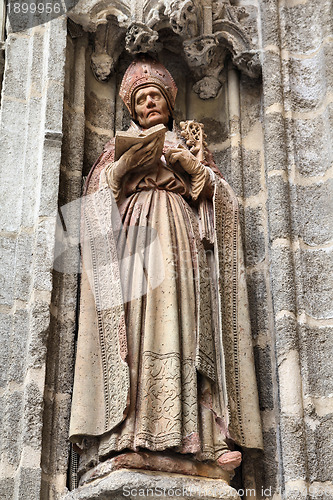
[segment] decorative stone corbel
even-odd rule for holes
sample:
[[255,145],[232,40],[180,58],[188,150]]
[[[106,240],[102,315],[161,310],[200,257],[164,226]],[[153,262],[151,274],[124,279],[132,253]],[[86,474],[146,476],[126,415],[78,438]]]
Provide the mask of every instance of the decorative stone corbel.
[[104,81],[108,80],[112,73],[119,57],[124,48],[124,30],[119,29],[119,27],[109,23],[98,26],[95,37],[94,46],[94,50],[91,57],[91,68],[97,80]]
[[126,50],[131,53],[134,54],[152,52],[159,52],[163,48],[162,44],[158,42],[159,36],[158,32],[153,30],[146,25],[140,22],[133,23],[128,29],[125,38],[126,46]]

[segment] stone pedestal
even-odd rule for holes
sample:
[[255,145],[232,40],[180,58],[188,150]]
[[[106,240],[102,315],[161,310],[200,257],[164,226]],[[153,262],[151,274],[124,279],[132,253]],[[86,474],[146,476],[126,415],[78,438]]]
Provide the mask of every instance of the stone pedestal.
[[164,498],[170,498],[200,500],[204,499],[209,500],[218,499],[231,500],[240,500],[238,493],[223,480],[210,479],[192,476],[186,476],[179,474],[170,474],[159,472],[150,471],[128,470],[123,469],[112,472],[106,476],[95,480],[63,496],[61,500],[119,500],[139,498],[159,499]]

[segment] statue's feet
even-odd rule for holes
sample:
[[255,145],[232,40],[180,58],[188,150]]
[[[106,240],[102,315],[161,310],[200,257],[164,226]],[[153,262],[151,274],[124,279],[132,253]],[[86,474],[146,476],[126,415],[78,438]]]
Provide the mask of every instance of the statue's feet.
[[232,471],[240,465],[242,460],[242,456],[240,452],[238,451],[227,451],[218,458],[217,461],[218,465],[224,470],[228,471]]

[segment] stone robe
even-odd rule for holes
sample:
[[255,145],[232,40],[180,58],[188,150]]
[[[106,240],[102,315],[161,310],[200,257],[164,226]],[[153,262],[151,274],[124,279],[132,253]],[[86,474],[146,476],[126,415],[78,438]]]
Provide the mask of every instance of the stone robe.
[[[93,463],[122,450],[169,450],[193,455],[197,460],[216,460],[227,448],[224,438],[229,437],[242,446],[262,448],[261,433],[251,342],[244,270],[242,260],[237,201],[230,187],[217,173],[217,167],[207,168],[206,181],[200,186],[177,164],[171,168],[163,160],[152,167],[134,170],[123,179],[119,190],[115,192],[116,203],[108,185],[115,148],[111,141],[94,166],[87,182],[86,195],[83,202],[82,251],[83,265],[78,339],[70,433],[71,440],[83,447]],[[179,144],[180,139],[170,132],[165,142],[167,146]],[[193,191],[200,193],[197,200],[193,201]]]

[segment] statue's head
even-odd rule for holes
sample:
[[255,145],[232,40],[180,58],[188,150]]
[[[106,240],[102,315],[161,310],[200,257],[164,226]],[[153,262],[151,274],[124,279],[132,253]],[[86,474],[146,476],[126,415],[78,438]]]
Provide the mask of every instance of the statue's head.
[[143,127],[148,128],[159,123],[163,123],[172,128],[173,111],[177,92],[177,87],[171,75],[163,65],[150,57],[145,55],[132,62],[125,73],[121,85],[119,94],[126,106],[129,110],[133,119]]

